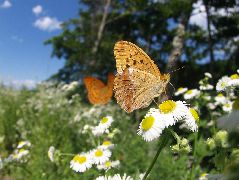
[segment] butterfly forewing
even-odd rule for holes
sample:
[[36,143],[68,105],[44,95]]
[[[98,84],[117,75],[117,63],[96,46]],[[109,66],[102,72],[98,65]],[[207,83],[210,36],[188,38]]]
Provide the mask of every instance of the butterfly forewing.
[[115,44],[114,53],[116,61],[116,65],[118,74],[116,76],[114,83],[114,90],[116,99],[118,104],[127,112],[131,112],[137,109],[147,107],[152,101],[156,97],[157,97],[164,91],[169,80],[169,75],[161,75],[161,74],[158,68],[146,53],[141,49],[132,43],[125,41],[120,41]]
[[116,43],[114,47],[114,54],[116,61],[116,65],[117,71],[120,75],[122,73],[125,68],[133,67],[138,69],[152,74],[156,76],[160,76],[160,72],[158,68],[146,53],[140,48],[134,44],[126,41],[120,41]]

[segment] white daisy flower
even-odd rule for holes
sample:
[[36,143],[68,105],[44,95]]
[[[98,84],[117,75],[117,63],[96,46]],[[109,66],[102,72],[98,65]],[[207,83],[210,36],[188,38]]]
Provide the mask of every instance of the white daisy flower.
[[113,176],[113,180],[133,180],[133,178],[132,177],[127,175],[128,174],[124,174],[122,177],[120,174],[116,174]]
[[139,179],[142,180],[146,173],[140,173],[139,175]]
[[50,147],[48,151],[48,156],[51,162],[54,162],[54,157],[55,147],[51,146]]
[[208,95],[204,95],[206,96],[203,96],[203,100],[204,99],[208,101],[209,101],[213,98],[212,97]]
[[120,161],[118,160],[114,161],[108,161],[102,164],[97,165],[97,167],[99,170],[103,170],[101,169],[105,170],[109,170],[109,169],[118,167],[120,165]]
[[192,90],[188,90],[184,95],[184,99],[187,99],[185,100],[195,98],[199,96],[200,95],[200,91],[196,89],[190,89]]
[[199,117],[197,111],[195,109],[191,108],[190,107],[186,117],[182,120],[185,126],[190,130],[194,132],[197,131],[198,126],[197,125],[197,121],[199,121]]
[[19,160],[29,154],[29,150],[22,149],[18,149],[20,150],[17,150],[15,154],[13,154],[13,159]]
[[120,134],[121,132],[119,129],[115,128],[116,129],[112,129],[114,130],[110,132],[107,136],[108,138],[112,139],[116,134]]
[[91,156],[87,153],[83,153],[75,155],[73,159],[70,162],[70,169],[71,167],[74,171],[79,172],[84,172],[88,169],[92,167],[93,162]]
[[112,180],[112,177],[110,176],[100,176],[95,179],[96,180]]
[[205,72],[204,75],[209,78],[213,78],[212,77],[211,73],[207,72]]
[[80,121],[82,116],[81,117],[81,113],[77,113],[74,118],[74,122],[79,122]]
[[89,131],[91,131],[95,128],[92,126],[87,124],[85,125],[84,126],[82,132],[82,134],[85,134]]
[[199,88],[201,90],[212,90],[214,88],[213,85],[209,84],[203,84],[205,85],[200,85]]
[[100,127],[104,129],[108,129],[111,125],[113,121],[113,120],[112,116],[105,116],[107,117],[103,117],[100,122],[99,125]]
[[105,129],[99,126],[95,126],[97,127],[93,127],[92,130],[93,135],[98,136],[103,135],[105,131]]
[[213,103],[208,103],[207,106],[210,110],[214,110],[216,107],[217,106]]
[[92,150],[91,155],[95,164],[102,164],[110,160],[108,159],[110,158],[112,153],[107,149],[103,149],[105,150],[98,148],[94,150]]
[[3,162],[1,156],[0,159],[0,171],[3,167]]
[[176,96],[180,95],[184,93],[189,89],[187,88],[179,87],[181,88],[178,88],[176,92],[173,94]]
[[113,120],[112,116],[105,116],[107,117],[103,117],[100,122],[98,126],[92,128],[92,132],[95,136],[99,136],[105,133],[108,133],[109,132],[108,129],[111,125],[113,121]]
[[239,73],[239,68],[237,71],[238,75]]
[[165,123],[161,117],[160,111],[157,109],[151,108],[148,113],[147,113],[145,117],[140,124],[139,127],[137,134],[142,136],[145,141],[151,141],[157,138],[161,135],[162,132],[165,127]]
[[103,144],[98,147],[101,149],[112,149],[114,146],[115,145],[111,143],[111,141],[106,140],[102,143]]
[[20,149],[24,146],[26,146],[30,147],[31,145],[32,144],[28,141],[20,141],[18,144],[17,148]]
[[202,173],[199,178],[199,180],[208,180],[208,174],[206,173]]
[[172,100],[168,100],[163,102],[159,105],[159,110],[161,114],[161,115],[159,120],[163,120],[165,124],[165,127],[171,126],[175,124],[178,121],[185,117],[188,111],[188,109],[185,103],[186,102],[180,101],[176,101],[176,102]]
[[228,86],[228,84],[231,79],[227,76],[224,76],[220,79],[219,79],[216,85],[216,90],[218,91],[222,91],[226,90],[226,89]]
[[224,112],[231,112],[232,110],[233,102],[229,101],[227,103],[223,104],[222,108]]
[[239,75],[238,74],[234,74],[230,76],[230,80],[231,79],[228,84],[228,86],[233,86],[231,87],[239,86]]
[[219,93],[215,98],[216,104],[215,102],[216,105],[223,104],[227,101],[226,97],[221,93]]
[[79,84],[77,81],[75,81],[71,82],[68,86],[67,91],[71,91],[75,89]]

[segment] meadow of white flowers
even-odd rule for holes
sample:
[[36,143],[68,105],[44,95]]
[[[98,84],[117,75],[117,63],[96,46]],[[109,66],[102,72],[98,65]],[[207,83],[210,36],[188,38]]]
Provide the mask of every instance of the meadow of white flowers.
[[234,74],[221,77],[214,87],[211,81],[212,77],[211,73],[205,73],[204,78],[200,80],[198,86],[193,89],[186,87],[181,87],[176,90],[172,98],[157,105],[153,103],[147,108],[128,115],[113,100],[105,106],[93,106],[88,103],[84,88],[77,81],[69,84],[45,83],[39,84],[36,89],[30,90],[25,89],[17,90],[8,87],[0,86],[0,93],[0,178],[27,179],[79,179],[118,180],[145,179],[148,175],[149,179],[198,179],[222,178],[234,179],[239,173],[234,171],[239,164],[239,150],[238,146],[239,134],[238,128],[239,124],[239,71]]

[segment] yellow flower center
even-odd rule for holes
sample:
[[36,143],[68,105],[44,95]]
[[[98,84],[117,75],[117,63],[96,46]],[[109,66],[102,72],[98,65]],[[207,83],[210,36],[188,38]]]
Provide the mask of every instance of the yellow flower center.
[[142,120],[142,125],[141,125],[143,130],[146,131],[148,130],[153,126],[155,119],[153,116],[149,116],[145,118]]
[[25,151],[25,149],[20,149],[19,152],[20,153]]
[[23,142],[25,141],[20,141],[19,144],[19,146],[25,143]]
[[239,110],[239,98],[238,98],[234,101],[233,106],[234,111],[235,110]]
[[227,103],[224,105],[228,108],[231,106],[229,105],[231,104]]
[[226,85],[226,83],[224,82],[223,83],[222,81],[221,86],[223,89]]
[[176,107],[176,103],[172,100],[168,100],[166,101],[165,101],[159,105],[159,108],[162,113],[165,114],[169,113],[174,111]]
[[18,158],[18,154],[14,154],[13,157],[13,159],[17,159]]
[[102,118],[101,123],[103,124],[107,122],[108,122],[108,118],[107,117],[103,117],[105,118]]
[[191,90],[189,90],[185,93],[188,94],[192,94],[193,91]]
[[84,164],[82,163],[86,162],[86,157],[82,155],[76,155],[75,157],[74,155],[73,161],[79,163],[80,164]]
[[181,91],[185,88],[181,87],[177,89],[179,90],[177,91]]
[[103,153],[102,151],[98,149],[99,150],[96,150],[95,155],[96,157],[100,157],[104,154]]
[[239,79],[239,75],[238,74],[234,74],[229,77],[232,79]]
[[103,145],[108,146],[112,143],[109,141],[105,141],[104,140]]
[[106,167],[110,167],[111,166],[111,162],[109,161],[108,160],[105,164]]
[[221,93],[220,93],[216,96],[221,97],[225,96]]
[[189,108],[190,112],[195,120],[195,121],[199,121],[199,117],[197,111],[195,109],[191,108],[190,109]]

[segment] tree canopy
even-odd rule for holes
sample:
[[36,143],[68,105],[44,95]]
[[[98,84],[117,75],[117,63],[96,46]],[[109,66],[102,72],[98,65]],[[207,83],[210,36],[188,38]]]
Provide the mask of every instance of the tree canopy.
[[[105,78],[108,72],[115,72],[115,61],[113,55],[113,46],[119,40],[126,40],[136,44],[144,49],[148,54],[156,63],[162,71],[169,71],[184,66],[184,70],[176,71],[173,76],[176,84],[183,85],[193,86],[193,83],[189,84],[187,82],[196,82],[201,76],[202,72],[209,71],[217,77],[223,74],[227,74],[234,70],[239,66],[238,57],[238,46],[239,18],[237,5],[235,0],[225,1],[206,0],[202,1],[188,0],[141,0],[137,1],[131,0],[97,0],[95,1],[83,0],[79,2],[79,17],[69,20],[62,25],[63,30],[61,34],[46,41],[46,44],[53,45],[53,50],[52,55],[65,60],[65,65],[59,72],[51,77],[51,79],[68,82],[74,80],[78,80],[87,75],[92,75]],[[200,13],[204,15],[206,24],[204,28],[190,22],[190,18]],[[170,57],[177,46],[183,49],[179,48],[178,57],[173,58],[174,63],[169,61]],[[183,33],[179,37],[178,32],[179,25],[183,27]],[[169,63],[173,63],[173,67],[169,68]],[[195,7],[198,3],[201,7],[199,8]],[[177,41],[178,37],[180,41]]]

